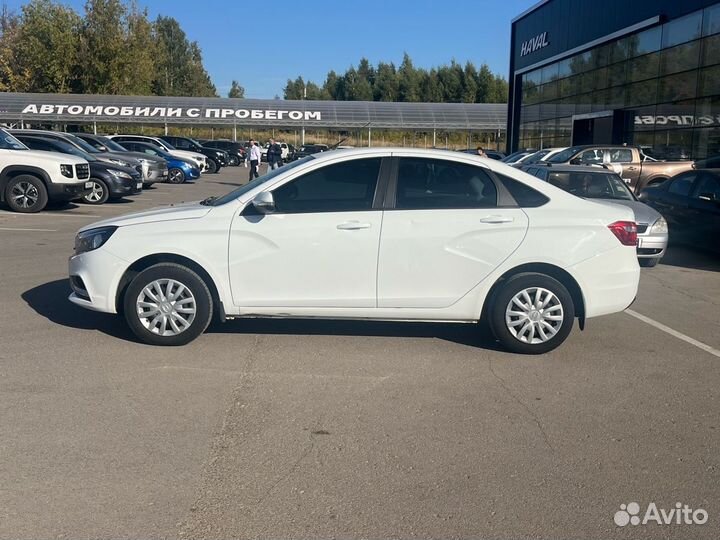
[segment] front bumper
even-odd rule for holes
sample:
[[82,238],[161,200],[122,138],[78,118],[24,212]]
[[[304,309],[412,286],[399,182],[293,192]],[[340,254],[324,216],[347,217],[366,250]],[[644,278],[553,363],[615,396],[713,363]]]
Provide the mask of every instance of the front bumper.
[[638,258],[660,258],[664,256],[667,248],[669,238],[668,234],[638,234],[638,241],[637,254]]
[[120,197],[138,194],[142,191],[143,179],[140,174],[132,176],[134,177],[130,179],[126,179],[116,178],[112,179],[109,186],[110,196],[113,197]]
[[86,180],[81,181],[81,182],[73,184],[60,184],[52,183],[48,184],[48,195],[50,200],[63,201],[68,201],[78,199],[90,193],[91,189],[90,187],[85,187]]
[[168,176],[168,168],[149,168],[146,174],[143,179],[143,183],[147,185],[152,184],[158,182],[163,182],[167,180]]
[[116,302],[116,293],[118,284],[123,273],[128,266],[127,262],[101,248],[96,250],[69,257],[68,268],[72,293],[68,298],[72,303],[91,310],[109,313],[117,313]]

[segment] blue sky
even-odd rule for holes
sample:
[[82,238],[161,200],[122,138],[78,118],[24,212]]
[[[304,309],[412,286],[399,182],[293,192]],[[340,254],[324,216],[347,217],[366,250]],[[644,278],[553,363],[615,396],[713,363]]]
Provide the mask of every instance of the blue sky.
[[[300,75],[321,85],[328,70],[342,72],[365,55],[374,65],[379,61],[401,63],[404,50],[409,53],[416,66],[427,68],[449,62],[453,58],[461,63],[469,60],[477,64],[487,63],[492,71],[508,76],[510,20],[533,4],[537,0],[455,0],[451,2],[435,0],[348,0],[260,1],[138,0],[140,7],[147,7],[152,18],[160,14],[172,16],[178,20],[190,38],[199,42],[203,52],[204,62],[220,95],[225,96],[234,78],[244,85],[248,98],[271,98],[281,94],[287,79]],[[65,0],[64,3],[82,12],[85,0]],[[4,0],[11,9],[19,9],[25,2],[18,0]]]

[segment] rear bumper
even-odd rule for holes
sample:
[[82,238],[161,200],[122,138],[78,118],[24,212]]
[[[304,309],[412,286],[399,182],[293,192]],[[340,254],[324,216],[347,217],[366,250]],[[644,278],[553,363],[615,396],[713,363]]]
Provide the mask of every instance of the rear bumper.
[[48,184],[48,195],[50,200],[67,201],[80,198],[90,193],[91,189],[85,187],[86,180],[75,184],[56,184],[54,183]]
[[638,239],[637,256],[640,258],[661,258],[665,253],[668,243],[668,234],[663,234],[659,235],[638,235]]

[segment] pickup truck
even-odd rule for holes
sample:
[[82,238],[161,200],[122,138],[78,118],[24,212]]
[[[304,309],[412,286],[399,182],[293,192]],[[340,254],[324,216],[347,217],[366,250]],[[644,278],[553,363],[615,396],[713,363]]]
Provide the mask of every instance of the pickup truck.
[[23,144],[5,130],[0,128],[0,201],[5,203],[13,211],[24,213],[32,213],[42,211],[49,201],[68,201],[81,198],[90,193],[92,188],[89,165],[86,160],[79,157],[51,152],[30,150]]
[[549,158],[547,162],[551,164],[592,165],[604,166],[619,174],[628,185],[638,194],[647,186],[662,183],[670,177],[693,168],[693,161],[659,161],[646,155],[637,147],[620,145],[585,145],[569,147]]

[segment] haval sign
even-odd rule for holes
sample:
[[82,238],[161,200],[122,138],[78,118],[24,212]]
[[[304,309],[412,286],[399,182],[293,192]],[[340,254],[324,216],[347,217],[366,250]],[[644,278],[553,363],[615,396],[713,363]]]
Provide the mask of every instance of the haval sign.
[[543,32],[533,38],[522,43],[521,45],[520,56],[525,56],[529,54],[545,47],[549,45],[549,42],[547,38],[547,32]]

